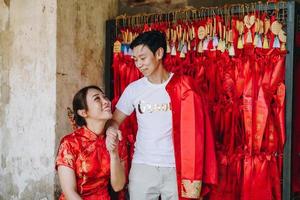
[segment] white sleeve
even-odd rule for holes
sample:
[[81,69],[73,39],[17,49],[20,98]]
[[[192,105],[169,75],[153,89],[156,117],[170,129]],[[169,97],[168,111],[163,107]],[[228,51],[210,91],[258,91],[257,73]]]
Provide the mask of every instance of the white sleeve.
[[128,116],[134,111],[133,99],[134,99],[132,90],[132,86],[131,88],[130,85],[126,87],[121,96],[116,105],[116,108]]

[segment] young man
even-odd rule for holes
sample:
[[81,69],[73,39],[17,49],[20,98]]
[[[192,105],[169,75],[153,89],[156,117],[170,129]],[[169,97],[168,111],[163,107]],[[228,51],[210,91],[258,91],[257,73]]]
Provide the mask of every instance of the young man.
[[[158,31],[151,31],[140,34],[130,45],[133,52],[133,58],[136,66],[144,76],[144,77],[130,84],[124,91],[118,102],[107,132],[107,137],[117,138],[118,130],[119,125],[135,110],[137,115],[138,129],[135,145],[135,149],[129,176],[129,194],[131,200],[140,200],[157,199],[160,195],[162,200],[169,199],[171,200],[199,198],[203,186],[202,182],[210,184],[215,184],[217,179],[215,154],[213,137],[207,111],[198,88],[190,77],[177,75],[169,72],[164,68],[163,61],[166,51],[166,40],[163,34]],[[209,159],[210,162],[205,162]]]

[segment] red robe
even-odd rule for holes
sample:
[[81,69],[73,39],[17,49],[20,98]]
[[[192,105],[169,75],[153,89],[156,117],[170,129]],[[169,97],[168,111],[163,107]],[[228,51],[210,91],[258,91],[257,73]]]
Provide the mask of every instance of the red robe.
[[197,86],[192,78],[187,76],[182,76],[174,74],[174,75],[166,87],[166,89],[171,99],[172,111],[173,132],[173,136],[178,188],[179,198],[180,200],[189,199],[197,199],[201,196],[205,195],[208,191],[208,185],[217,184],[217,166],[213,134],[206,103]]
[[[105,143],[105,139],[104,134],[99,136],[94,133],[87,128],[81,127],[76,130],[72,133],[66,136],[61,140],[59,148],[57,153],[56,164],[56,170],[58,166],[65,166],[73,169],[75,174],[76,178],[77,191],[83,200],[111,200],[108,189],[110,177],[110,156],[106,148]],[[124,143],[120,142],[119,149],[120,160],[126,160],[126,147]],[[62,194],[59,199],[64,200],[67,198]]]

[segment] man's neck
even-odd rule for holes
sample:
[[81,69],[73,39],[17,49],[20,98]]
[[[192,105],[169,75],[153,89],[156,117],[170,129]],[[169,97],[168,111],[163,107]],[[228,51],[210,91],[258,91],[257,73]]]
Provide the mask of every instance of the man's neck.
[[156,73],[155,73],[151,76],[147,77],[148,81],[154,84],[161,84],[168,80],[168,79],[170,75],[170,73],[166,70],[163,68],[158,70],[157,69]]

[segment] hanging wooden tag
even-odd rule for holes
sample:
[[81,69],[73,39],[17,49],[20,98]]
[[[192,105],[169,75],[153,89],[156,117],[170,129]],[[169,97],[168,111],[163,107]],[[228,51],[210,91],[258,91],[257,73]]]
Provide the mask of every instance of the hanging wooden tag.
[[192,34],[192,30],[189,25],[188,30],[188,34],[189,40],[192,40],[193,38]]
[[190,41],[187,42],[187,47],[188,51],[191,51],[191,48]]
[[249,29],[252,27],[255,22],[255,16],[254,15],[248,16],[250,15],[246,15],[244,18],[244,22],[245,26]]
[[165,32],[166,36],[166,39],[167,41],[170,40],[170,28],[167,28]]
[[193,25],[192,27],[192,38],[194,39],[196,36],[195,29]]
[[284,43],[286,43],[286,39],[287,39],[285,32],[281,29],[279,33],[278,34],[279,40]]
[[260,32],[259,31],[259,20],[258,18],[255,22],[254,28],[255,26],[254,31],[256,33]]
[[198,29],[198,37],[200,40],[204,39],[205,35],[206,37],[206,32],[204,27],[202,26],[201,25]]
[[259,34],[263,34],[264,32],[264,24],[262,20],[257,21],[259,22],[259,32],[258,30]]
[[176,26],[177,37],[179,41],[182,37],[182,29],[181,25],[177,25],[179,26]]
[[121,51],[121,42],[117,40],[117,41],[114,42],[113,48],[113,52],[116,53],[120,53]]
[[271,30],[274,35],[278,35],[281,29],[282,29],[282,25],[283,24],[279,23],[277,20],[273,22],[270,29],[271,29]]
[[127,45],[129,42],[128,43],[129,39],[129,30],[127,29],[125,33],[125,39],[124,41]]
[[216,18],[215,16],[213,19],[213,28],[212,26],[213,32],[213,37],[216,33],[217,27]]
[[131,31],[130,30],[128,37],[128,43],[131,43],[133,40],[133,35]]
[[177,39],[177,33],[174,29],[173,33],[172,42],[175,43]]
[[203,53],[204,52],[203,48],[203,44],[201,40],[198,45],[197,52],[199,53]]
[[183,37],[182,38],[183,42],[187,41],[187,33],[185,28],[183,32]]
[[239,30],[238,30],[240,35],[242,35],[244,32],[244,23],[242,22],[240,22],[240,25]]
[[240,27],[240,21],[238,19],[236,22],[236,29],[239,33]]
[[228,33],[228,37],[227,35],[228,41],[229,42],[233,43],[233,34],[232,30],[229,30]]
[[223,40],[223,30],[222,23],[220,22],[218,22],[219,38],[222,38]]

